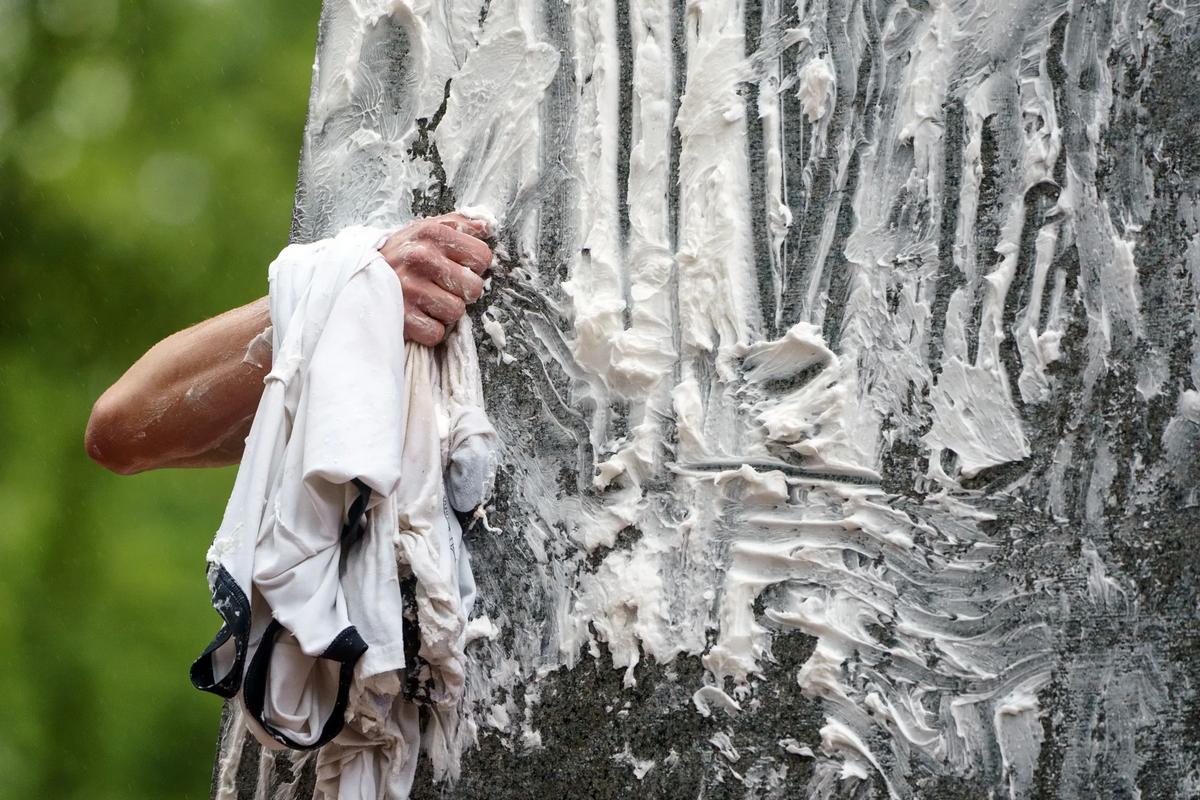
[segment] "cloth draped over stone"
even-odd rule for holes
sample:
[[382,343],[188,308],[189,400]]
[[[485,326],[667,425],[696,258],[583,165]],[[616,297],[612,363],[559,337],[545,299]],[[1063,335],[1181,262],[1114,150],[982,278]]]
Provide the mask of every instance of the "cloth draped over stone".
[[406,798],[410,791],[421,739],[419,704],[428,705],[431,728],[448,724],[463,696],[465,627],[474,603],[475,587],[456,512],[468,512],[485,502],[495,474],[497,437],[484,412],[477,356],[467,317],[436,350],[403,341],[404,305],[400,282],[377,250],[388,232],[354,226],[327,240],[287,247],[269,267],[272,363],[224,516],[207,556],[212,602],[225,624],[191,668],[195,687],[239,700],[250,730],[265,747],[318,750],[317,796],[331,798]]

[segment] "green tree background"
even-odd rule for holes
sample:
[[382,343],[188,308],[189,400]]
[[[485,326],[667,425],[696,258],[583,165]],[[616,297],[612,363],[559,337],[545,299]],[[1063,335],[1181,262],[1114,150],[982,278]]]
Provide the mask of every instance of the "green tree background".
[[265,267],[286,240],[319,11],[319,0],[0,0],[0,715],[0,798],[205,798],[221,703],[190,688],[187,666],[217,628],[204,581],[204,554],[232,483],[233,470],[167,471],[120,478],[106,473],[84,456],[83,432],[92,401],[146,348],[173,331],[265,293]]

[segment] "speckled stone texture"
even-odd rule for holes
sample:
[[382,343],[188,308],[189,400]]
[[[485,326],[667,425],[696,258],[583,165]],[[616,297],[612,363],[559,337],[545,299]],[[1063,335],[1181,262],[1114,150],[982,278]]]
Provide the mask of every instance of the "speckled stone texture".
[[[966,771],[901,749],[883,721],[867,742],[881,759],[880,769],[861,782],[818,773],[826,702],[805,693],[797,676],[818,640],[759,617],[774,634],[770,659],[750,682],[747,709],[736,717],[699,715],[691,695],[707,679],[698,653],[637,666],[637,687],[625,688],[606,647],[503,692],[542,742],[533,747],[516,732],[483,726],[455,784],[435,784],[424,761],[413,797],[471,800],[557,800],[561,798],[887,798],[885,775],[904,774],[891,792],[925,800],[995,798],[1200,798],[1200,582],[1200,420],[1184,407],[1200,381],[1200,8],[1189,1],[1026,2],[1011,18],[1011,45],[975,62],[1006,77],[1014,87],[972,133],[961,74],[938,109],[942,182],[938,210],[895,196],[893,227],[923,231],[926,262],[872,265],[896,273],[897,298],[908,280],[932,287],[929,330],[940,330],[955,290],[967,286],[978,315],[986,281],[965,277],[955,264],[956,247],[994,261],[1004,210],[1017,202],[1025,213],[1013,282],[1003,308],[1000,354],[1031,455],[959,479],[993,518],[980,524],[996,546],[994,562],[1030,599],[1018,612],[1047,636],[1049,677],[1036,694],[1043,737],[1030,781],[1013,784],[998,750],[979,753]],[[836,351],[857,265],[844,252],[860,221],[853,198],[895,189],[872,184],[871,160],[895,144],[896,131],[885,124],[893,73],[907,63],[906,31],[940,9],[938,0],[830,0],[780,12],[775,29],[818,21],[834,59],[854,76],[854,91],[839,93],[828,132],[816,152],[787,151],[785,160],[807,180],[792,187],[793,224],[786,237],[796,266],[779,294],[763,289],[764,335],[776,336],[799,316],[794,304],[815,270],[824,270],[825,338]],[[561,468],[561,492],[586,493],[592,460],[566,430],[579,423],[568,409],[546,409],[550,387],[569,397],[570,379],[532,345],[513,364],[485,364],[489,411],[512,449]],[[491,523],[504,532],[470,539],[483,610],[518,626],[536,626],[550,616],[522,527],[527,509],[509,501],[526,475],[510,464],[502,469]],[[1011,333],[1031,291],[1038,232],[1054,221],[1066,186],[1072,186],[1081,233],[1055,251],[1050,269],[1063,280],[1061,356],[1047,367],[1048,396],[1028,403],[1015,390],[1023,367]],[[929,387],[912,387],[881,445],[879,483],[896,508],[918,517],[930,499]],[[1014,137],[1028,120],[1017,88],[1026,72],[1019,55],[1035,50],[1048,81],[1062,142],[1049,179],[1027,187],[1013,178],[1021,153]],[[569,178],[538,197],[538,254],[548,302],[567,303],[552,284],[565,278],[576,229]],[[572,68],[569,6],[554,0],[545,7],[545,39],[561,43],[565,60],[543,106],[547,161],[556,163],[573,124],[566,99],[581,91]],[[247,742],[238,775],[238,798],[309,798],[312,763],[260,759],[258,747]],[[1087,227],[1111,228],[1132,246],[1137,319],[1104,312],[1112,258],[1111,240]],[[339,199],[321,191],[321,176],[300,175],[294,239],[326,236]],[[763,150],[756,81],[744,84],[751,177],[762,179]],[[973,135],[978,144],[978,208],[965,219],[958,198]],[[437,183],[413,197],[414,214],[453,209],[453,194]],[[763,40],[764,0],[748,0],[745,7],[747,51]],[[683,2],[671,4],[676,70],[686,65]],[[624,71],[631,59],[626,3],[612,5]],[[531,303],[509,317],[509,334],[552,313]],[[764,245],[755,249],[758,284],[769,288],[773,268]],[[412,152],[438,162],[427,134],[438,121],[428,117]],[[940,370],[942,343],[936,336],[921,345],[934,376]],[[830,245],[822,263],[813,263],[824,220],[832,222]],[[407,45],[401,31],[381,57],[402,64]],[[622,129],[630,127],[631,89],[620,86]],[[628,179],[628,138],[620,146],[618,182]],[[782,738],[811,747],[817,758],[786,752]],[[608,551],[601,551],[570,562],[587,571]],[[788,94],[781,113],[798,121],[800,104]],[[639,779],[624,753],[653,764]],[[988,4],[960,2],[952,5],[964,17]],[[1098,356],[1092,347],[1104,325],[1108,352]],[[613,547],[626,549],[640,534],[631,528]],[[763,211],[763,189],[755,183],[750,204]],[[785,49],[784,74],[800,68]],[[943,468],[952,473],[955,457],[942,451]],[[537,686],[538,701],[527,705],[526,692]],[[712,742],[726,734],[733,751]],[[755,240],[766,239],[759,213]]]

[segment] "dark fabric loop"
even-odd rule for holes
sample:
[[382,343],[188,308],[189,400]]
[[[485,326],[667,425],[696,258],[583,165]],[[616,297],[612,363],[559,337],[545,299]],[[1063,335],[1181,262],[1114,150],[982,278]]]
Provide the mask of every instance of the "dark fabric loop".
[[246,672],[243,693],[246,708],[251,715],[273,739],[286,747],[296,750],[311,750],[319,748],[333,739],[344,726],[354,668],[358,660],[367,649],[367,644],[352,625],[339,634],[320,657],[329,659],[340,663],[338,688],[334,706],[317,740],[311,744],[303,745],[296,742],[284,733],[263,719],[266,691],[271,658],[278,635],[285,630],[278,621],[272,620]]
[[[218,565],[212,589],[212,604],[221,616],[224,623],[210,643],[193,663],[190,669],[190,677],[193,685],[198,689],[216,694],[227,699],[235,697],[241,685],[249,639],[251,616],[250,604],[245,594],[230,573],[222,565]],[[217,680],[215,676],[215,652],[232,638],[235,650],[233,665],[226,675]]]
[[[310,745],[301,745],[262,719],[270,660],[279,633],[285,629],[277,620],[271,621],[253,658],[246,668],[251,622],[250,604],[244,592],[224,566],[218,564],[212,591],[213,606],[222,616],[224,623],[212,641],[190,667],[190,677],[195,688],[214,693],[227,699],[236,696],[239,690],[243,690],[246,707],[257,722],[277,741],[287,747],[298,750],[316,749],[334,738],[342,730],[355,664],[368,647],[353,625],[338,635],[320,657],[340,663],[338,691],[334,708],[317,741]],[[362,538],[366,528],[366,509],[371,497],[371,489],[356,477],[353,481],[360,493],[348,510],[341,534],[341,546],[345,549]],[[232,669],[218,681],[215,677],[215,655],[231,638],[235,649]]]
[[363,482],[356,477],[352,482],[359,489],[359,495],[351,504],[348,510],[346,519],[341,532],[341,543],[343,548],[347,548],[359,541],[365,533],[365,518],[366,508],[372,495],[372,490]]

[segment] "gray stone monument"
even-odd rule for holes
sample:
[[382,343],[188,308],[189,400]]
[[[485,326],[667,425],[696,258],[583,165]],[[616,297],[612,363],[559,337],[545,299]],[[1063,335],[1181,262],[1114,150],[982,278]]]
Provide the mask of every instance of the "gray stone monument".
[[[474,642],[461,724],[423,753],[416,798],[1186,798],[1200,796],[1200,627],[1196,597],[1200,542],[1200,9],[1185,0],[813,0],[443,0],[325,3],[297,194],[293,238],[312,241],[356,221],[391,224],[468,205],[498,218],[500,263],[475,317],[490,412],[505,445],[496,499],[468,534],[486,624]],[[310,798],[314,759],[262,754],[227,711],[213,794],[241,798]]]

